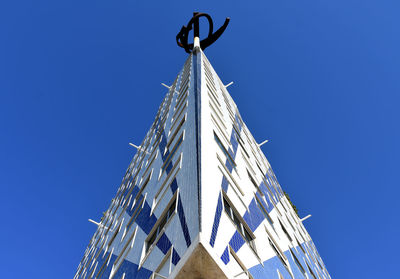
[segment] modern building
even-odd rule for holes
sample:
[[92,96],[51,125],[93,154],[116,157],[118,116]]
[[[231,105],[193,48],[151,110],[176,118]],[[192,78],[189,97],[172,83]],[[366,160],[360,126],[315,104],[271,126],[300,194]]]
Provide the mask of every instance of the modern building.
[[268,161],[242,119],[238,108],[201,49],[196,45],[162,102],[152,125],[131,162],[114,199],[102,218],[85,252],[74,278],[112,278],[116,279],[141,278],[255,278],[286,278],[331,278],[310,236],[280,186]]

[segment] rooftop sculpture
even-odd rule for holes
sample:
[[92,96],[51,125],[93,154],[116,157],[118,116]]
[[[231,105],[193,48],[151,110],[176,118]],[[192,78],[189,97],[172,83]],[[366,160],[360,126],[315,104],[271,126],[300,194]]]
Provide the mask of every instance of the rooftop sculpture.
[[199,27],[199,18],[204,17],[208,20],[209,26],[209,30],[207,38],[200,41],[200,48],[203,50],[215,42],[222,34],[225,30],[229,23],[230,18],[226,18],[224,23],[217,31],[213,33],[213,22],[211,16],[205,13],[194,12],[192,17],[188,23],[187,26],[183,26],[178,34],[177,33],[176,39],[178,46],[184,48],[187,53],[191,53],[194,47],[194,43],[188,43],[189,32],[193,29],[194,34],[194,38],[199,38],[200,34]]

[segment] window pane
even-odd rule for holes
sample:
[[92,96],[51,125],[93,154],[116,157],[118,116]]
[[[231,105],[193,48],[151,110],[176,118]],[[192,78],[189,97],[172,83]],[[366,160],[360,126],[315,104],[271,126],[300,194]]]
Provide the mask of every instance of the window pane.
[[[159,272],[158,270],[157,274],[164,276],[165,278],[168,277],[169,273],[171,260],[171,256],[169,256],[165,261],[162,266],[161,265]],[[163,277],[156,275],[155,278],[165,279],[163,278]]]
[[155,232],[149,240],[146,247],[146,251],[148,251],[148,250],[151,246],[153,243],[155,239],[157,234]]
[[158,234],[159,234],[161,230],[162,230],[165,225],[167,220],[166,216],[164,217],[163,217],[158,227]]
[[242,226],[241,222],[237,216],[235,215],[233,215],[233,218],[234,222],[241,233],[243,233],[242,227],[240,226]]

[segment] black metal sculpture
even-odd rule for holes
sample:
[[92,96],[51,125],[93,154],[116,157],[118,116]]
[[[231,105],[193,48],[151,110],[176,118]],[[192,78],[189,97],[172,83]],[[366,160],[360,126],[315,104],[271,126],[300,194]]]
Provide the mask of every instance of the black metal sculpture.
[[200,48],[203,50],[209,46],[217,40],[222,34],[225,30],[231,18],[226,18],[224,24],[213,34],[213,22],[211,17],[207,13],[202,13],[194,12],[192,17],[188,23],[187,26],[183,26],[178,34],[177,33],[176,39],[178,46],[184,48],[187,53],[191,53],[194,47],[194,43],[188,43],[188,39],[189,31],[193,29],[194,34],[194,38],[200,36],[199,27],[199,17],[206,17],[208,21],[209,25],[209,32],[207,38],[200,41]]

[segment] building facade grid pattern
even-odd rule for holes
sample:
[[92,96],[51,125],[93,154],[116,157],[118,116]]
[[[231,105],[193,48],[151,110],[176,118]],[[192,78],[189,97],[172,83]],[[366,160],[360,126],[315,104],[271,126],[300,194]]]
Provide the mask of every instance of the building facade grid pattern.
[[184,263],[190,256],[191,247],[201,243],[210,251],[210,256],[228,278],[331,278],[311,238],[286,197],[268,161],[244,122],[235,103],[203,52],[199,50],[189,55],[182,69],[169,89],[159,108],[153,123],[128,167],[121,184],[109,207],[104,213],[99,225],[88,245],[74,278],[175,278]]

